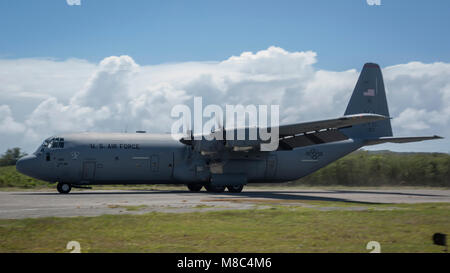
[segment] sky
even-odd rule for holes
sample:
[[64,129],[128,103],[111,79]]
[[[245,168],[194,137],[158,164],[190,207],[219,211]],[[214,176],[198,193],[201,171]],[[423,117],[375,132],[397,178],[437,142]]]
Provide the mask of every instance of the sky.
[[[202,96],[207,103],[279,104],[281,121],[287,123],[342,116],[363,63],[376,61],[383,69],[394,133],[400,136],[436,135],[449,136],[450,108],[450,1],[381,0],[381,5],[369,5],[366,0],[330,1],[199,1],[80,0],[49,0],[43,1],[5,0],[0,3],[0,153],[16,145],[31,153],[47,136],[73,131],[125,131],[144,130],[152,132],[170,131],[170,109],[178,103],[189,104],[193,96]],[[419,151],[450,152],[449,140],[443,140],[400,145],[380,145],[373,148],[401,151]]]

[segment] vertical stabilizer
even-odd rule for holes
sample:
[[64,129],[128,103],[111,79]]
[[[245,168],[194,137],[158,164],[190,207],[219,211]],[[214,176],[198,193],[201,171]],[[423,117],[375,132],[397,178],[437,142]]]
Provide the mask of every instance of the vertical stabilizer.
[[[382,74],[379,65],[374,63],[366,63],[363,68],[360,75],[344,115],[364,113],[371,113],[378,114],[389,117],[389,113]],[[341,131],[348,136],[352,138],[359,138],[363,139],[372,138],[376,138],[386,136],[392,136],[392,131],[390,119],[387,119],[364,124],[355,125],[350,128],[342,129]]]

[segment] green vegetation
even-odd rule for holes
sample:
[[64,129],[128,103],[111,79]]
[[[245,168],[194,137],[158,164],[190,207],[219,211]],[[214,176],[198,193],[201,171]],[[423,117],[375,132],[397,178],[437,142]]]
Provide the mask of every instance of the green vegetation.
[[[69,252],[65,247],[68,242],[74,240],[81,243],[81,252],[265,252],[370,252],[366,248],[368,241],[378,241],[381,245],[381,252],[442,252],[443,247],[433,245],[431,238],[435,232],[450,233],[450,203],[418,204],[396,204],[392,210],[391,205],[350,204],[366,208],[362,210],[335,210],[323,211],[316,208],[309,208],[297,206],[274,206],[268,202],[269,209],[259,209],[186,213],[149,213],[141,215],[107,215],[95,217],[47,218],[12,220],[0,220],[0,252]],[[323,202],[323,205],[337,207],[336,202]]]
[[135,206],[128,205],[130,206],[119,205],[111,204],[113,205],[108,205],[109,208],[122,208],[127,210],[125,211],[138,211],[143,209],[149,206],[145,205],[141,205]]
[[203,204],[199,204],[193,207],[196,208],[216,208],[216,206],[211,206]]
[[0,156],[0,166],[4,166],[15,165],[18,159],[21,157],[26,155],[26,153],[22,153],[20,150],[20,148],[14,147],[16,148],[8,149],[4,154]]
[[333,185],[354,186],[415,186],[450,187],[450,155],[441,153],[400,153],[388,152],[376,153],[365,151],[357,151],[347,156],[308,176],[293,182],[295,184],[301,184],[321,186]]
[[0,156],[0,188],[34,188],[46,188],[50,185],[46,182],[42,181],[23,175],[16,171],[15,165],[18,159],[26,154],[21,152],[19,148],[14,148],[6,150],[5,154]]
[[21,174],[22,173],[17,172],[15,166],[5,166],[0,168],[0,188],[6,188],[10,187],[19,188],[44,188],[53,187],[55,186],[46,182],[29,177]]

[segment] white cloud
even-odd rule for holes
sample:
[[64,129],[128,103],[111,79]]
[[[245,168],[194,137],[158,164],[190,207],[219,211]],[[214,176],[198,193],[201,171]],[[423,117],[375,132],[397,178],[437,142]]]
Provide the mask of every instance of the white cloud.
[[63,61],[48,59],[0,59],[0,93],[2,99],[8,99],[30,97],[41,99],[51,96],[55,96],[61,99],[66,100],[70,98],[86,84],[86,80],[95,70],[97,66],[84,60],[74,59],[70,59]]
[[[422,130],[429,129],[430,127],[425,120],[429,120],[430,115],[427,111],[423,109],[418,110],[416,109],[408,108],[403,111],[400,114],[394,121],[393,124],[405,129],[410,130]],[[431,113],[434,114],[436,113]]]
[[22,124],[15,121],[11,114],[11,110],[9,106],[7,105],[0,105],[0,134],[3,135],[11,135],[23,133],[25,130],[25,126]]
[[73,5],[80,6],[81,4],[81,0],[66,0],[66,3],[71,6],[75,6]]
[[71,99],[70,104],[72,105],[87,106],[98,108],[107,105],[113,107],[119,107],[130,99],[129,95],[128,86],[133,73],[138,66],[130,56],[120,56],[120,57],[112,56],[101,61],[97,69],[87,82],[86,86]]
[[312,66],[316,61],[316,53],[311,51],[303,52],[290,52],[278,47],[271,46],[267,50],[263,50],[255,53],[249,52],[244,52],[239,56],[233,56],[219,64],[228,68],[234,71],[239,71],[248,74],[260,76],[265,75],[270,78],[275,77],[297,77],[307,74],[304,72],[312,72]]
[[[23,147],[30,152],[45,138],[62,132],[85,131],[122,131],[146,130],[150,132],[168,132],[173,121],[170,117],[172,106],[182,103],[192,105],[194,96],[202,96],[204,104],[279,104],[281,123],[288,123],[334,117],[343,114],[358,76],[360,68],[344,71],[317,70],[314,66],[317,57],[315,52],[289,52],[276,46],[255,53],[247,52],[216,62],[193,62],[144,66],[138,65],[130,56],[110,56],[97,64],[75,59],[60,61],[48,59],[34,59],[0,60],[0,124],[1,150],[5,150],[13,145]],[[434,134],[449,135],[450,109],[450,64],[413,62],[387,67],[383,70],[395,135],[427,135]]]

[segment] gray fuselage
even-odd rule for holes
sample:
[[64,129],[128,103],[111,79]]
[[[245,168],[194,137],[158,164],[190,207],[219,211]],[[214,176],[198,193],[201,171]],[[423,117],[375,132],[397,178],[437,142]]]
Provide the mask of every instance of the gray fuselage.
[[336,142],[315,145],[287,150],[268,152],[253,151],[245,152],[226,151],[222,153],[220,163],[214,162],[207,157],[174,139],[168,134],[126,133],[81,133],[62,135],[49,139],[34,153],[19,160],[17,167],[19,171],[32,177],[51,182],[63,182],[76,185],[113,184],[175,184],[208,183],[213,175],[224,176],[228,175],[244,177],[245,182],[282,182],[298,179],[315,171],[362,146],[362,141],[350,139]]

